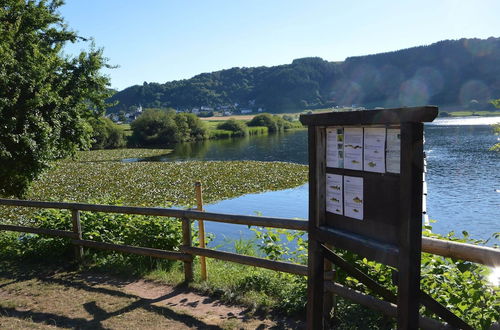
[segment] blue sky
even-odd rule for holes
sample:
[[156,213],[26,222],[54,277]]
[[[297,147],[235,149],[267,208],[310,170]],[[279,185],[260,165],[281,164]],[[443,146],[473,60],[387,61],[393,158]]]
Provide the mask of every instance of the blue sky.
[[[235,67],[267,66],[290,63],[293,59],[310,56],[318,56],[330,61],[341,61],[350,56],[378,53],[427,44],[446,39],[500,37],[500,0],[460,0],[380,1],[332,0],[328,1],[262,0],[243,1],[233,0],[144,0],[68,0],[60,11],[70,27],[84,37],[93,37],[97,46],[103,47],[105,56],[109,58],[109,63],[120,67],[106,72],[111,78],[112,87],[119,89],[144,82],[163,82],[188,78],[200,73]],[[73,53],[87,46],[79,44],[67,48],[66,52]]]

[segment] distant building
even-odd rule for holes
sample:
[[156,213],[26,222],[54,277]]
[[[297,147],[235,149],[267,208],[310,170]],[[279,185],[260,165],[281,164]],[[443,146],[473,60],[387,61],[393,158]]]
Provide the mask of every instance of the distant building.
[[247,114],[252,113],[252,110],[250,109],[242,109],[240,110],[241,114]]

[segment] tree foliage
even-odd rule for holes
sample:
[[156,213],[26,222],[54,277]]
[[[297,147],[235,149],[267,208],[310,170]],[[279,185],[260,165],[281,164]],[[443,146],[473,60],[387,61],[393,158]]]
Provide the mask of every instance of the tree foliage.
[[139,146],[168,146],[178,142],[195,141],[207,138],[208,133],[204,123],[197,117],[193,114],[182,113],[178,114],[173,110],[153,109],[147,109],[131,124],[132,132],[132,143]]
[[97,118],[91,118],[89,122],[92,128],[92,149],[110,149],[121,148],[126,146],[126,139],[124,129],[119,125],[112,122],[109,118],[103,117]]
[[197,75],[189,79],[164,83],[146,83],[129,87],[115,94],[111,99],[120,102],[110,110],[116,112],[138,104],[149,107],[172,107],[180,109],[203,106],[233,105],[237,103],[242,107],[253,105],[254,109],[261,107],[272,113],[286,112],[337,105],[348,106],[355,104],[371,107],[407,106],[428,104],[469,106],[474,99],[478,108],[489,108],[489,99],[500,97],[500,38],[490,38],[485,40],[475,39],[446,40],[434,44],[373,55],[347,58],[344,62],[329,62],[317,57],[297,59],[290,64],[270,67],[236,68]]
[[217,126],[217,128],[223,130],[227,130],[233,132],[232,136],[244,136],[248,135],[248,128],[246,124],[244,122],[233,119],[228,119],[230,120],[225,121]]
[[89,51],[82,52],[76,57],[63,56],[62,49],[66,43],[82,40],[75,32],[69,30],[57,10],[64,2],[57,0],[49,1],[3,0],[0,9],[0,164],[0,194],[9,195],[19,195],[23,193],[30,182],[40,174],[52,160],[70,155],[81,148],[90,146],[92,130],[86,121],[97,111],[104,111],[105,99],[110,95],[106,87],[109,79],[100,73],[100,69],[107,65],[101,51],[91,46]]

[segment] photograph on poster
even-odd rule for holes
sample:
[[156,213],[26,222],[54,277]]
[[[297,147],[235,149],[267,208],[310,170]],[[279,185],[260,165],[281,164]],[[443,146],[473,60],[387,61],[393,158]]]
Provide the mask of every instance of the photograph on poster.
[[343,184],[344,192],[344,214],[345,216],[360,220],[363,220],[364,214],[364,206],[363,183],[363,178],[360,177],[344,176],[344,186]]
[[344,168],[354,170],[363,170],[363,128],[359,127],[353,128],[344,128]]
[[385,150],[386,130],[383,126],[382,128],[364,128],[364,147],[363,164],[364,170],[370,172],[385,173]]

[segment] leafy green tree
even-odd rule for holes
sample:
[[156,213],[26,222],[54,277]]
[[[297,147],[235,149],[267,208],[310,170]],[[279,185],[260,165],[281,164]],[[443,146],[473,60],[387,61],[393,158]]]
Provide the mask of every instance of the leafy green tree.
[[140,146],[166,146],[181,142],[200,140],[207,138],[207,131],[204,124],[199,118],[192,114],[176,114],[174,110],[170,109],[147,109],[130,125],[133,131],[132,138],[133,144]]
[[[499,123],[492,125],[493,130],[495,135],[500,135],[500,123]],[[500,99],[496,99],[498,100],[491,100],[491,102],[496,108],[500,108]],[[498,143],[496,144],[489,149],[491,150],[500,152],[500,143]]]
[[104,117],[98,118],[91,118],[89,121],[92,127],[93,132],[92,135],[92,149],[112,149],[125,147],[126,143],[125,133],[123,128],[118,125],[114,123],[108,118]]
[[252,118],[252,120],[246,125],[251,126],[263,126],[268,127],[269,132],[277,132],[279,129],[279,127],[275,117],[274,116],[270,114],[264,113],[265,114],[260,114]]
[[236,119],[230,119],[218,125],[217,128],[219,129],[231,131],[233,132],[232,136],[244,136],[248,135],[248,128],[247,126],[244,122],[235,120]]
[[89,51],[83,51],[77,57],[64,56],[61,51],[66,43],[84,40],[68,28],[57,10],[64,2],[59,0],[48,1],[38,0],[2,0],[0,9],[0,194],[21,196],[29,184],[33,180],[48,166],[50,161],[72,155],[77,149],[90,147],[92,130],[86,120],[96,112],[105,110],[105,99],[111,94],[107,87],[109,80],[99,72],[107,64],[101,50],[91,46]]

